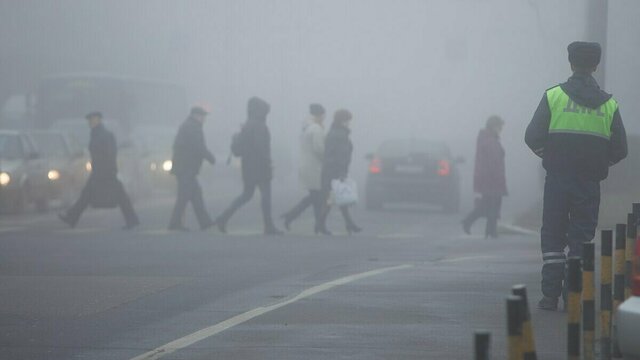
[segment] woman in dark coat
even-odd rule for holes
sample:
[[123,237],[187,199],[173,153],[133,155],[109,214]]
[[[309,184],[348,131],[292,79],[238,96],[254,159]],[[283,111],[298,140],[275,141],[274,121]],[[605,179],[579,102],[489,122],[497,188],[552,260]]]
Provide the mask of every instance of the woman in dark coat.
[[[318,225],[318,232],[325,234],[330,235],[326,228],[326,219],[330,210],[328,203],[331,191],[331,182],[334,180],[343,180],[347,178],[353,150],[353,146],[350,137],[350,131],[349,126],[353,115],[347,110],[337,110],[334,116],[334,120],[325,140],[325,152],[322,170],[322,193],[323,191],[325,209]],[[356,225],[350,215],[348,206],[341,206],[340,209],[345,222],[347,232],[350,234],[360,232],[362,229]]]
[[500,142],[500,134],[504,126],[504,122],[499,116],[492,116],[487,121],[485,129],[480,130],[477,141],[476,157],[474,179],[474,192],[481,194],[480,198],[476,200],[475,208],[462,222],[463,228],[466,233],[470,234],[471,227],[476,220],[481,217],[487,217],[487,222],[485,234],[488,237],[497,238],[497,221],[500,215],[500,210],[502,202],[502,197],[507,195],[507,191],[505,169],[505,152]]

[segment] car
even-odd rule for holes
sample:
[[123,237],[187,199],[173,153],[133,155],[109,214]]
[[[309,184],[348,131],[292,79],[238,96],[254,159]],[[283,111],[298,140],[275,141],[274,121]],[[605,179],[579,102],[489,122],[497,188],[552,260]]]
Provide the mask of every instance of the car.
[[367,155],[369,163],[365,191],[365,198],[366,208],[370,210],[380,210],[386,203],[395,202],[415,202],[440,205],[445,212],[454,213],[459,211],[460,195],[460,178],[457,165],[463,162],[463,158],[453,159],[450,149],[445,143],[421,139],[397,139],[383,142],[375,153]]
[[43,211],[47,209],[49,202],[48,191],[51,181],[57,181],[47,176],[49,171],[47,161],[41,157],[33,140],[28,134],[20,131],[6,130],[0,130],[0,206],[5,212],[20,213],[31,203],[35,204],[38,210]]
[[640,332],[640,240],[637,240],[635,248],[635,256],[633,276],[631,280],[632,288],[632,296],[620,305],[616,313],[617,333],[618,343],[625,360],[640,360],[640,342],[638,341]]
[[[118,149],[118,177],[122,182],[127,192],[133,200],[143,197],[149,193],[149,185],[145,180],[143,174],[140,148],[134,143],[130,132],[125,132],[117,119],[104,118],[103,123],[107,129],[113,132],[116,138]],[[81,148],[88,149],[90,137],[90,130],[84,118],[75,118],[57,120],[52,124],[51,129],[68,135],[74,141],[78,143]],[[91,172],[91,165],[90,160],[86,160],[85,167],[87,172]]]
[[171,189],[173,191],[175,180],[171,174],[172,166],[172,146],[177,129],[165,126],[152,126],[146,125],[135,127],[133,131],[133,137],[139,145],[140,149],[141,162],[143,171],[141,176],[145,177],[145,181],[151,184],[150,188],[161,191]]
[[48,160],[49,169],[47,175],[50,180],[57,180],[49,182],[49,194],[50,200],[58,200],[64,205],[70,205],[73,200],[77,197],[88,177],[88,173],[85,165],[89,159],[87,153],[77,146],[73,142],[69,136],[61,132],[46,130],[36,130],[28,132],[37,145],[42,156]]

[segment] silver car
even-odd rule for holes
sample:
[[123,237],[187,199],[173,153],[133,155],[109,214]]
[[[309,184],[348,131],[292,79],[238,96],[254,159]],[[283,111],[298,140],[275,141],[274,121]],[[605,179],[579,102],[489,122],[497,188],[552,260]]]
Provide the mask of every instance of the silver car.
[[636,258],[633,279],[632,277],[633,296],[620,305],[616,314],[618,342],[625,359],[630,360],[640,360],[640,240],[636,244]]
[[34,142],[28,134],[17,131],[2,130],[0,134],[0,208],[5,211],[17,213],[23,212],[29,203],[34,203],[39,211],[47,210],[49,200],[48,190],[51,182],[58,179],[50,179],[49,169],[46,159],[41,157]]

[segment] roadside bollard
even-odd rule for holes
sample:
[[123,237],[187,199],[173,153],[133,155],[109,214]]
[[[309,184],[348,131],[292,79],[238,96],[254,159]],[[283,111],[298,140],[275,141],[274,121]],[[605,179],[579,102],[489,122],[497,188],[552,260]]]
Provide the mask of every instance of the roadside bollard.
[[521,311],[522,333],[522,344],[523,350],[522,359],[527,360],[537,360],[537,354],[536,356],[533,328],[531,321],[531,315],[528,300],[526,285],[516,285],[512,287],[512,294],[521,298]]
[[637,233],[637,219],[636,214],[628,214],[627,221],[627,231],[625,251],[625,283],[624,298],[625,300],[631,297],[632,291],[633,258],[634,250],[634,246],[636,241]]
[[[613,313],[615,313],[620,305],[624,300],[625,277],[626,235],[626,224],[617,224],[616,227],[614,275],[613,304]],[[612,351],[613,358],[621,358],[622,356],[615,337],[616,331],[616,323],[613,324]]]
[[583,245],[582,268],[582,323],[583,345],[583,360],[595,360],[595,281],[594,277],[595,263],[595,244],[592,242],[585,242]]
[[601,233],[601,284],[600,288],[601,296],[600,306],[601,314],[600,313],[601,336],[600,351],[602,360],[611,360],[611,329],[612,307],[612,286],[611,284],[613,275],[612,272],[612,246],[613,234],[612,230],[603,230]]
[[483,331],[475,332],[474,342],[475,356],[475,360],[490,360],[490,340],[491,336],[490,332]]
[[507,312],[508,345],[508,360],[522,360],[522,325],[520,307],[521,297],[511,295],[506,298]]
[[568,275],[567,279],[568,297],[568,324],[567,333],[568,339],[567,343],[568,345],[567,350],[568,360],[580,360],[580,343],[581,329],[580,325],[581,289],[581,259],[578,257],[572,257],[568,259]]

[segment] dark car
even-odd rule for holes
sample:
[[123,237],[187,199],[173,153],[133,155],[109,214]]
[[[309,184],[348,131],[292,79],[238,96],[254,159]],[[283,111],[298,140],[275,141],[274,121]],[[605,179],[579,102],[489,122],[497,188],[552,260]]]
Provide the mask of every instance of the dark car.
[[457,165],[463,162],[462,158],[454,159],[448,146],[443,143],[419,139],[401,139],[384,142],[375,153],[367,156],[369,163],[365,199],[367,209],[374,210],[383,208],[386,203],[395,202],[414,202],[440,205],[445,212],[454,213],[459,210],[460,194],[460,180]]

